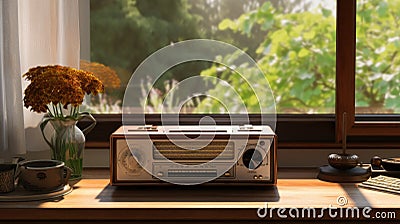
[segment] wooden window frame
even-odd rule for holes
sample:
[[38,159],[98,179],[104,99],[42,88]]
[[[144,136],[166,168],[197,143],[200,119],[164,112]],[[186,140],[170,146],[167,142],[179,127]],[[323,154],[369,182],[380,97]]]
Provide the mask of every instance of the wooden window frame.
[[[355,110],[355,82],[356,76],[355,72],[356,60],[356,10],[357,0],[338,0],[337,9],[337,61],[336,84],[336,139],[338,142],[342,140],[343,136],[342,137],[343,114],[346,113],[347,121],[346,129],[349,136],[396,136],[400,135],[400,122],[396,121],[398,117],[389,115],[380,117],[386,118],[384,122],[383,119],[378,119],[379,116],[369,115],[357,116]],[[363,117],[367,119],[362,119]]]

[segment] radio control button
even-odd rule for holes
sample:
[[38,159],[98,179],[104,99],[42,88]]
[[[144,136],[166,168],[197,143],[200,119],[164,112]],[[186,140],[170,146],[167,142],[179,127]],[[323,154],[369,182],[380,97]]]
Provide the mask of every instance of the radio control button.
[[253,179],[258,179],[258,177],[259,176],[255,175],[254,174]]
[[163,172],[158,172],[157,175],[159,177],[163,177],[164,176]]
[[259,174],[258,179],[263,179],[263,177],[264,176],[260,175]]
[[227,172],[225,173],[224,174],[225,177],[230,177],[232,175],[228,172]]

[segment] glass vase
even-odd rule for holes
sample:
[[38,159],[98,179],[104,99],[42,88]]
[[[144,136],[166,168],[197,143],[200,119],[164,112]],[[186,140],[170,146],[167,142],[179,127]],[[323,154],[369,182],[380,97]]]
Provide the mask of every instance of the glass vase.
[[[43,136],[46,142],[51,148],[51,159],[55,160],[59,160],[64,162],[66,166],[72,169],[70,180],[78,180],[82,178],[83,162],[83,152],[85,145],[85,135],[92,130],[96,123],[95,119],[88,113],[80,113],[77,119],[71,118],[62,118],[52,117],[48,116],[44,118],[40,126]],[[78,120],[85,118],[85,117],[89,118],[93,122],[89,126],[82,130],[77,127]],[[49,138],[47,138],[44,129],[49,122],[53,128],[53,132]]]

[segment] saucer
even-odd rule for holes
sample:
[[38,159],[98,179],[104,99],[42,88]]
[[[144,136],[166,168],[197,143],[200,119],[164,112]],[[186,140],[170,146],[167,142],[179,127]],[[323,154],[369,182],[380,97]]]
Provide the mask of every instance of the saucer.
[[63,186],[58,189],[51,191],[28,191],[23,188],[24,187],[18,186],[13,192],[2,194],[0,194],[0,202],[13,201],[13,202],[22,201],[30,201],[43,200],[52,199],[66,195],[72,192],[73,188],[68,184],[64,186]]

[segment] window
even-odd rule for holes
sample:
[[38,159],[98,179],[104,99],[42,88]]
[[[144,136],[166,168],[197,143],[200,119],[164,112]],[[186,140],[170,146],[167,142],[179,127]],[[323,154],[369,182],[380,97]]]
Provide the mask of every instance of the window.
[[[339,130],[342,128],[341,121],[343,112],[349,113],[349,121],[347,125],[348,134],[354,136],[373,136],[368,138],[372,140],[378,139],[375,136],[395,136],[400,134],[399,130],[399,120],[397,115],[393,114],[382,116],[384,107],[379,108],[374,115],[360,115],[361,111],[358,109],[356,115],[356,103],[361,104],[360,97],[364,88],[376,87],[380,85],[386,85],[384,97],[386,102],[382,105],[393,105],[389,107],[397,108],[399,106],[391,103],[393,94],[391,89],[393,84],[385,81],[387,74],[383,73],[392,71],[396,72],[397,57],[397,53],[391,52],[391,57],[381,58],[384,54],[380,54],[383,48],[390,47],[393,43],[386,38],[391,38],[391,32],[396,32],[396,29],[392,30],[386,30],[385,26],[390,25],[392,17],[397,15],[397,13],[392,13],[400,10],[398,0],[392,1],[378,1],[372,0],[366,1],[358,0],[360,1],[337,1],[340,3],[338,9],[338,24],[342,24],[340,28],[338,26],[338,57],[343,59],[338,63],[337,82],[337,105],[336,109],[337,125],[337,139],[341,138]],[[367,84],[359,81],[364,75],[363,66],[375,71],[369,73]],[[369,60],[365,60],[364,53],[369,51]],[[370,41],[377,42],[381,42],[380,46],[375,45],[371,45]],[[388,138],[385,143],[398,141],[392,138]],[[378,20],[371,17],[381,17],[389,21]],[[388,4],[393,4],[391,10],[387,9]],[[387,70],[382,64],[391,65]],[[374,94],[383,94],[382,91],[375,91]],[[370,35],[369,39],[365,39],[365,35]],[[381,34],[377,34],[376,30],[380,30]],[[364,61],[370,65],[363,65]],[[365,23],[371,23],[366,26]],[[356,102],[356,95],[358,99]]]
[[[125,87],[133,71],[147,56],[161,48],[179,41],[197,38],[215,39],[229,43],[243,49],[258,62],[269,80],[277,102],[278,121],[277,130],[283,147],[300,147],[305,142],[304,147],[313,147],[312,142],[317,143],[315,147],[337,147],[341,139],[342,115],[344,111],[349,115],[348,130],[349,135],[361,136],[367,134],[393,135],[398,133],[396,124],[379,123],[370,125],[371,118],[376,120],[378,113],[390,113],[383,118],[392,120],[392,113],[398,111],[395,97],[398,91],[396,72],[400,71],[396,66],[400,56],[393,50],[388,52],[388,46],[396,46],[399,29],[387,29],[386,26],[394,26],[400,1],[350,0],[324,1],[298,0],[276,0],[272,1],[260,0],[244,1],[212,0],[91,0],[90,5],[90,58],[90,62],[82,61],[83,67],[95,69],[104,75],[107,91],[101,97],[91,99],[92,110],[99,113],[96,118],[100,121],[99,130],[111,130],[120,125],[120,115],[109,115],[120,112]],[[158,80],[145,80],[135,85],[151,95],[147,98],[139,95],[137,100],[147,100],[149,122],[157,124],[159,120],[159,105],[166,93],[183,79],[195,75],[222,77],[245,94],[247,90],[236,77],[234,72],[221,65],[205,62],[193,62],[181,64],[169,70]],[[197,122],[203,113],[210,113],[222,123],[227,121],[219,101],[204,97],[197,97],[185,103],[182,118],[183,123]],[[369,53],[365,46],[370,39],[367,35],[371,35],[371,29],[388,30],[393,33],[377,32],[382,37],[375,37],[378,44],[383,42],[378,38],[386,38],[390,44],[386,46],[386,58],[380,58],[381,62],[367,59],[383,50],[383,45],[375,46]],[[106,133],[95,132],[88,138],[107,140],[111,131]],[[376,100],[367,93],[371,86],[379,88],[379,96]],[[257,123],[261,115],[256,110],[249,115],[253,123]],[[363,107],[379,105],[370,117]],[[374,74],[370,75],[365,71],[375,66]],[[366,79],[373,82],[369,86],[364,84]],[[371,19],[377,13],[381,20]],[[245,97],[248,101],[246,105],[251,103],[251,97]],[[380,22],[390,18],[391,23]],[[383,71],[388,65],[392,65],[389,70]],[[211,91],[218,92],[218,88],[214,87]],[[387,100],[382,104],[382,97]],[[388,87],[393,88],[386,93]],[[354,138],[355,142],[361,140]]]
[[[101,113],[120,112],[123,94],[129,79],[141,62],[157,50],[177,42],[192,39],[209,39],[221,41],[237,46],[256,60],[269,81],[275,97],[278,113],[333,113],[335,104],[335,86],[334,81],[336,60],[335,56],[336,46],[336,4],[326,0],[314,1],[305,0],[297,1],[237,0],[233,1],[227,0],[133,0],[99,1],[91,1],[90,13],[91,53],[90,61],[106,65],[111,70],[99,72],[105,81],[106,93],[102,95],[102,99],[93,99],[91,106],[93,111]],[[139,101],[147,101],[146,113],[159,113],[164,99],[168,92],[185,79],[196,76],[221,78],[229,83],[238,93],[251,113],[260,113],[251,107],[255,100],[251,92],[250,86],[246,86],[237,73],[220,64],[198,61],[177,65],[164,73],[158,80],[146,79],[134,84],[136,88],[151,94],[137,96]],[[219,101],[209,97],[202,96],[188,100],[180,112],[191,113],[225,113]],[[209,92],[220,93],[216,98],[223,98],[223,86],[219,85],[210,87],[205,83],[201,83]],[[172,100],[163,110],[168,112],[177,106]],[[81,66],[86,70],[99,64],[83,62]],[[235,60],[236,55],[229,55],[224,61]],[[253,85],[261,80],[247,80]],[[241,72],[255,73],[242,68]],[[230,110],[238,105],[228,105]]]

